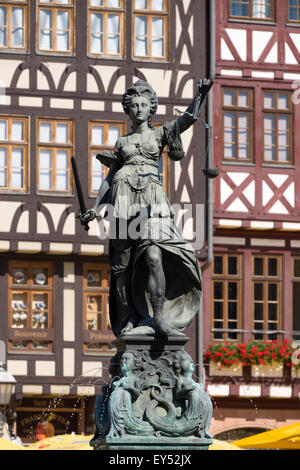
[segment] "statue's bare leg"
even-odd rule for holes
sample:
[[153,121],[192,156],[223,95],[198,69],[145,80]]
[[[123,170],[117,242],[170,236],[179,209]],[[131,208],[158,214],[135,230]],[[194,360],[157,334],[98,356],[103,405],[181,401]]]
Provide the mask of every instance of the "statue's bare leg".
[[172,327],[163,316],[162,313],[164,303],[166,286],[166,281],[162,261],[162,253],[160,248],[154,245],[150,245],[146,251],[146,259],[148,270],[148,278],[147,289],[150,301],[153,311],[153,326],[158,333],[162,335],[177,335],[181,333],[177,329]]

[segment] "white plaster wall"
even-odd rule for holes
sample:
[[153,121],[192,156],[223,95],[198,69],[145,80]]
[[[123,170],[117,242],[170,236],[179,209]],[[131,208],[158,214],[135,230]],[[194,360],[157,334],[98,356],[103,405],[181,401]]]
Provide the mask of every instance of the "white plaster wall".
[[40,90],[49,90],[49,85],[47,80],[44,74],[39,70],[37,72],[37,88]]
[[36,361],[35,364],[35,372],[36,376],[55,376],[55,361]]
[[90,72],[88,75],[87,73],[87,92],[90,93],[98,93],[99,91],[97,83],[94,77]]
[[60,80],[65,70],[69,65],[68,63],[63,63],[49,62],[45,63],[45,64],[48,68],[51,74],[56,87],[57,89]]
[[69,206],[65,204],[45,203],[44,205],[49,211],[52,217],[53,222],[54,224],[55,230],[57,230],[58,224],[61,217],[64,211],[64,210]]
[[9,232],[11,227],[11,223],[17,209],[21,206],[22,202],[16,202],[0,201],[0,232]]
[[6,87],[10,87],[11,81],[14,73],[17,68],[22,62],[21,62],[17,60],[11,60],[1,59],[1,75],[0,79],[3,84],[2,86]]
[[75,282],[75,264],[72,262],[64,262],[64,282],[73,283]]
[[26,360],[7,360],[7,371],[13,375],[27,375],[27,366],[28,364]]
[[[114,66],[106,66],[94,65],[93,68],[96,69],[101,78],[102,81],[105,89],[107,91],[109,85],[112,77],[114,73],[118,70],[118,67]],[[125,91],[124,89],[123,93]]]
[[75,350],[72,348],[64,348],[63,351],[63,376],[66,377],[73,377],[75,374]]
[[30,212],[26,211],[22,213],[17,226],[16,232],[19,233],[28,233],[29,231],[29,213]]
[[17,88],[29,89],[29,69],[24,69],[21,74],[17,83]]
[[65,83],[64,90],[65,91],[69,92],[73,92],[76,91],[76,86],[77,72],[73,71],[68,77]]
[[37,233],[44,234],[48,234],[50,233],[48,224],[46,218],[42,212],[38,211],[37,214]]
[[67,218],[64,225],[63,230],[63,234],[66,235],[75,235],[75,221],[76,223],[75,215],[74,213],[70,213]]
[[266,47],[268,43],[273,35],[273,32],[265,31],[253,31],[252,39],[252,43],[253,53],[252,55],[253,61],[257,61]]
[[157,93],[159,97],[169,97],[170,86],[172,75],[172,71],[168,70],[146,69],[140,68],[141,72],[145,75],[147,81],[150,83]]
[[75,291],[71,289],[65,289],[63,293],[63,341],[75,341]]

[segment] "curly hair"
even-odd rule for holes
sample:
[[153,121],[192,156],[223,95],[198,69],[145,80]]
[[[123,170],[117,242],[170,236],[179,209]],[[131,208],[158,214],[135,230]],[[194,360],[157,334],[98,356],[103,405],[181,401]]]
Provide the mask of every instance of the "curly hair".
[[192,362],[192,359],[190,355],[185,351],[177,351],[174,356],[174,364],[173,366],[176,374],[180,374],[182,369],[181,362],[187,358]]
[[136,96],[145,96],[149,99],[151,107],[150,112],[149,121],[151,121],[152,117],[157,111],[158,105],[158,101],[156,93],[150,84],[141,80],[139,80],[130,87],[127,90],[123,95],[122,100],[122,105],[125,113],[129,115],[129,109],[132,98]]

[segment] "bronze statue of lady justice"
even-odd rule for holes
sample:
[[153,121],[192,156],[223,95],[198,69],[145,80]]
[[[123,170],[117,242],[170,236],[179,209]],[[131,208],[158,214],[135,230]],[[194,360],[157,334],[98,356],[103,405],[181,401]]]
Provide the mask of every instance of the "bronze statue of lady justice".
[[[109,171],[99,190],[94,207],[79,216],[81,222],[84,226],[96,218],[102,205],[111,204],[116,229],[109,242],[109,253],[111,272],[109,307],[112,330],[116,336],[137,334],[181,335],[199,309],[202,288],[200,266],[191,245],[184,240],[175,227],[172,210],[159,177],[159,162],[165,146],[169,147],[168,156],[175,161],[184,157],[180,135],[197,121],[207,95],[213,83],[208,79],[198,81],[196,96],[185,112],[173,121],[157,128],[151,127],[151,120],[157,110],[158,104],[157,95],[149,83],[140,80],[133,84],[125,93],[122,100],[123,109],[132,121],[132,131],[117,140],[113,153],[105,151],[97,157],[103,164],[109,167]],[[131,236],[129,230],[124,231],[132,222],[139,221],[140,208],[145,208],[147,215],[139,225],[140,232],[139,237]],[[164,207],[162,212],[156,209]]]

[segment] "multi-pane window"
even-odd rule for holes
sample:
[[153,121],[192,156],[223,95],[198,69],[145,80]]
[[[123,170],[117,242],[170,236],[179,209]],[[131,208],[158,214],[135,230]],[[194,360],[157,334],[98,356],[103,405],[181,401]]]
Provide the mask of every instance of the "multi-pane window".
[[263,99],[264,101],[263,106],[264,138],[264,162],[288,163],[292,163],[292,103],[290,93],[282,91],[265,91]]
[[168,55],[168,0],[134,0],[134,57],[145,58],[166,59]]
[[70,169],[70,161],[72,154],[73,144],[73,122],[68,120],[54,120],[38,119],[38,190],[48,192],[52,191],[70,193],[72,189]]
[[52,268],[50,263],[42,262],[11,261],[9,269],[9,311],[10,343],[10,349],[18,351],[27,350],[49,350],[51,347],[51,341],[49,341],[49,330],[52,326]]
[[124,31],[124,0],[89,0],[89,53],[95,55],[104,55],[123,56]]
[[74,31],[74,0],[39,0],[38,5],[38,50],[40,51],[62,53],[73,53]]
[[230,7],[229,16],[232,18],[261,19],[268,20],[274,20],[274,8],[275,10],[274,0],[230,0],[229,9]]
[[300,22],[300,0],[289,0],[288,3],[288,20],[291,21]]
[[110,150],[112,151],[118,138],[124,134],[124,123],[106,123],[99,121],[90,121],[89,126],[90,156],[90,183],[91,193],[97,193],[104,178],[106,177],[108,170],[100,161],[96,159],[96,155],[106,150]]
[[227,254],[218,254],[214,255],[212,286],[212,340],[239,340],[240,336],[239,331],[241,327],[242,295],[242,259],[241,255]]
[[252,262],[252,304],[253,312],[252,316],[253,340],[274,340],[278,339],[278,332],[281,326],[281,315],[282,309],[281,305],[282,291],[282,261],[281,256],[270,256],[254,255]]
[[28,1],[18,0],[14,1],[0,1],[0,49],[27,49],[27,35],[28,13]]
[[253,112],[253,95],[252,90],[246,89],[229,89],[225,88],[223,91],[223,158],[226,160],[234,160],[247,161],[252,160]]
[[[108,266],[96,264],[84,264],[84,286],[83,300],[84,304],[83,308],[84,314],[84,330],[89,333],[85,337],[85,351],[106,351],[112,348],[109,341],[104,338],[112,336],[109,315],[109,280],[110,270]],[[97,339],[102,333],[104,339],[98,341]]]
[[28,123],[27,118],[12,118],[0,117],[0,189],[24,191],[27,185],[26,183],[28,143]]

